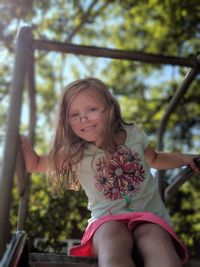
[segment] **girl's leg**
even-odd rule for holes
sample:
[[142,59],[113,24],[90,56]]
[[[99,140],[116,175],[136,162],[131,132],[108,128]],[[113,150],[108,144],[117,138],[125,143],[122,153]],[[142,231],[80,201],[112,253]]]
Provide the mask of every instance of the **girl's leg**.
[[133,235],[134,240],[143,258],[145,267],[153,267],[157,266],[168,267],[181,267],[182,265],[180,260],[175,250],[174,246],[170,237],[166,231],[159,226],[155,224],[149,223],[145,223],[140,225],[134,230]]
[[98,256],[99,267],[135,267],[131,256],[133,247],[133,239],[130,233],[125,225],[119,222],[115,221],[110,221],[101,225],[97,230],[94,235],[93,240],[93,248],[94,254]]

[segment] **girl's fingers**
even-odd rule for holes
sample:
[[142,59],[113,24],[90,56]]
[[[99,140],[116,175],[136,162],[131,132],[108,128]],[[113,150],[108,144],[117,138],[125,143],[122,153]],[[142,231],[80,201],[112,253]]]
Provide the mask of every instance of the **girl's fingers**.
[[199,171],[200,173],[200,157],[197,157],[193,159],[194,167],[194,169],[198,172]]
[[22,146],[25,145],[30,144],[30,142],[27,136],[21,135],[20,136],[20,142]]

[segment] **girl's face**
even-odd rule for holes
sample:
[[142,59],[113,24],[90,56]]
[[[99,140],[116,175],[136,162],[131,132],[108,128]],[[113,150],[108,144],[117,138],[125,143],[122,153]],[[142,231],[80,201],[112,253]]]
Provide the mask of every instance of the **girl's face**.
[[98,138],[102,135],[105,125],[105,106],[101,98],[98,93],[91,89],[85,89],[76,95],[72,101],[69,107],[69,112],[68,116],[69,122],[74,133],[79,137],[89,142],[96,144]]

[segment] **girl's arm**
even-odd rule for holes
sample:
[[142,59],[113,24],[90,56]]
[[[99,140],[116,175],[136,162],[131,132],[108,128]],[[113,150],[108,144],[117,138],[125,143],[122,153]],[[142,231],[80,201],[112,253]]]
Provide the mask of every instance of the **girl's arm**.
[[200,155],[185,154],[177,152],[172,153],[162,152],[156,152],[149,144],[145,150],[145,157],[150,167],[157,169],[163,169],[163,170],[167,169],[178,168],[182,166],[190,166],[194,172],[200,172],[199,168],[196,165],[194,161],[194,158],[198,157]]
[[32,172],[44,172],[47,170],[48,166],[48,157],[46,156],[39,156],[33,149],[28,138],[24,136],[21,136],[21,144],[22,152],[24,157],[25,163],[26,171],[31,173]]

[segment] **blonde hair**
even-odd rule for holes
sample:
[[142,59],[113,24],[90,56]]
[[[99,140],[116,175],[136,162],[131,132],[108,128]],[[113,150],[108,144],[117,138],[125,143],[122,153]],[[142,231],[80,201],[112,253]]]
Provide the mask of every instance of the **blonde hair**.
[[113,146],[117,146],[117,137],[116,135],[119,129],[123,128],[123,124],[128,124],[122,119],[120,107],[116,99],[112,95],[104,83],[96,78],[85,78],[73,82],[65,87],[60,100],[56,126],[56,130],[52,148],[49,155],[49,166],[48,180],[55,194],[60,196],[67,189],[79,190],[80,186],[73,167],[76,164],[83,158],[83,154],[88,142],[75,135],[70,125],[68,118],[69,107],[72,101],[77,94],[87,89],[95,91],[99,96],[106,109],[105,110],[105,116],[106,126],[102,135],[97,140],[96,146],[106,150],[111,139],[113,142]]

